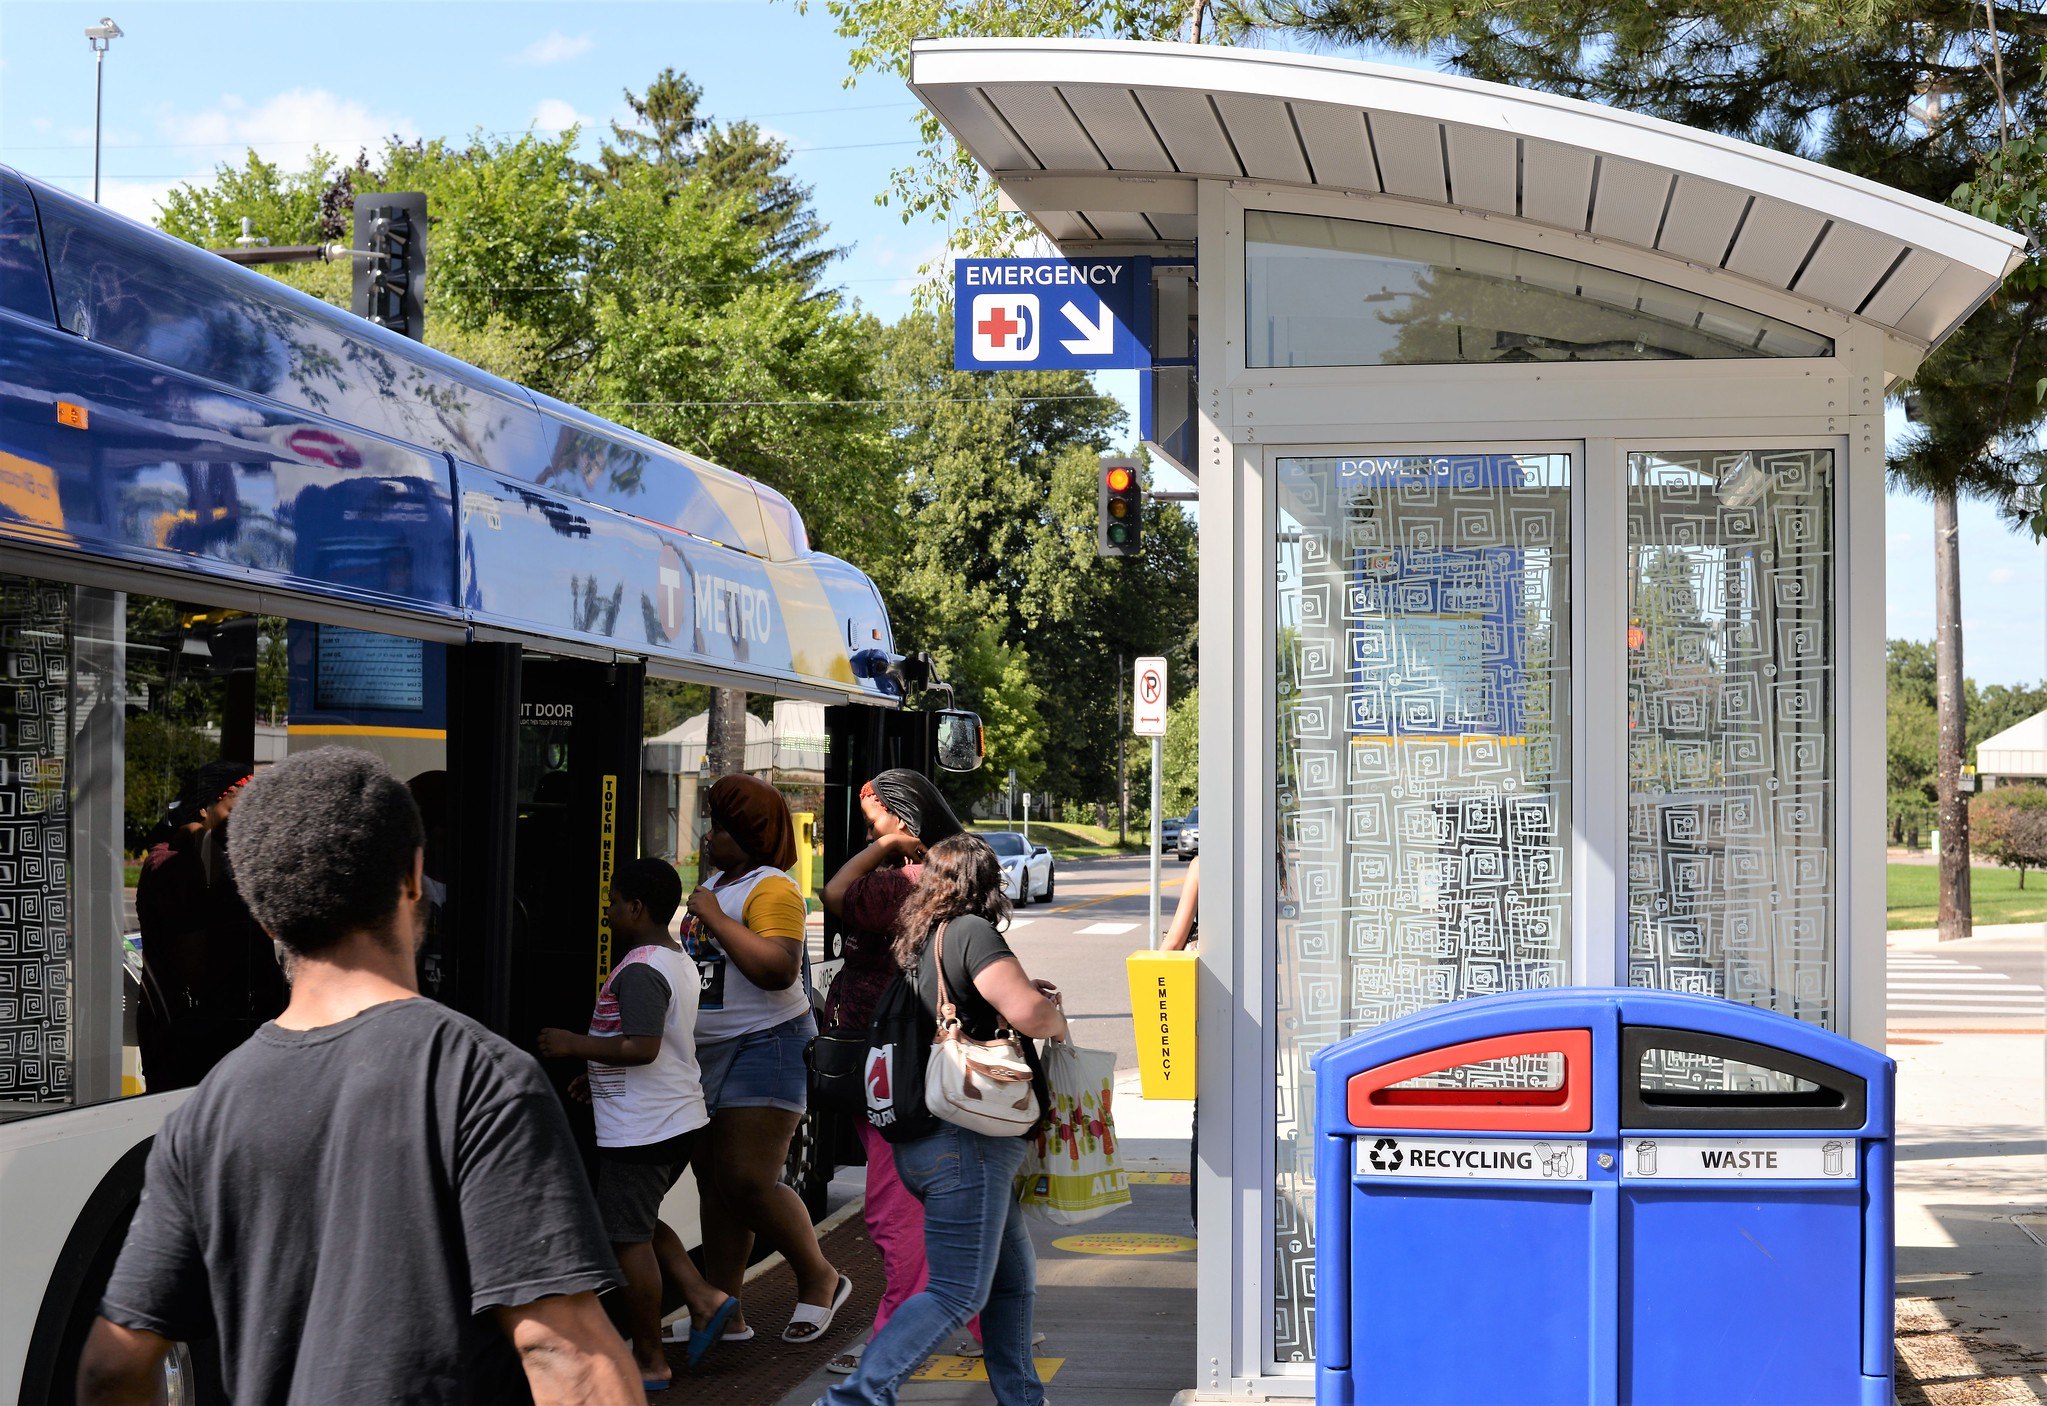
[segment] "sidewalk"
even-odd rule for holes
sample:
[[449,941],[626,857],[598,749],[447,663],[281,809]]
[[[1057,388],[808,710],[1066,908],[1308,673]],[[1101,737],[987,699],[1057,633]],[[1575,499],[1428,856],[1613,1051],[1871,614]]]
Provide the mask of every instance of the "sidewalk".
[[[1190,1103],[1148,1103],[1137,1094],[1135,1072],[1119,1075],[1115,1107],[1123,1165],[1132,1178],[1132,1205],[1079,1227],[1059,1227],[1028,1217],[1038,1258],[1036,1325],[1047,1339],[1036,1351],[1049,1398],[1063,1406],[1164,1406],[1195,1380],[1194,1320],[1196,1264],[1188,1185]],[[899,1396],[904,1406],[985,1406],[991,1398],[980,1360],[943,1353],[932,1358]],[[781,1406],[810,1406],[839,1379],[819,1371],[783,1398]]]
[[[2039,1030],[1955,1033],[1901,1029],[1891,1034],[1889,1051],[1898,1063],[1896,1198],[1897,1399],[1901,1406],[1989,1406],[2047,1401],[2047,1161],[2047,1073]],[[2041,938],[2040,924],[1977,929],[1978,937],[1942,946],[1961,955],[1973,945]],[[1916,948],[1936,940],[1933,934],[1902,930],[1889,935],[1893,948]]]

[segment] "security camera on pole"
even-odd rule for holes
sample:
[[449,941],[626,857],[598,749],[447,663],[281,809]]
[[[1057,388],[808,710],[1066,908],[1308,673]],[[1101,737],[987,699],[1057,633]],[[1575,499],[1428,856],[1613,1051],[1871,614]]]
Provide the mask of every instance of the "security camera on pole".
[[1150,865],[1148,943],[1156,951],[1160,939],[1162,831],[1162,757],[1168,705],[1167,667],[1165,658],[1147,656],[1136,659],[1133,691],[1135,734],[1152,738],[1152,757],[1150,791]]

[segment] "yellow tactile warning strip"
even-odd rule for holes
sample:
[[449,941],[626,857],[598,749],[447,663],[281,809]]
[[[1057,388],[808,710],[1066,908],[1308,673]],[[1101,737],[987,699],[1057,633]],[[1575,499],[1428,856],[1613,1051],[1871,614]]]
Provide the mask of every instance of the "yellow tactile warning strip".
[[[989,1382],[984,1358],[936,1354],[927,1359],[907,1380],[913,1382]],[[1036,1357],[1034,1361],[1041,1381],[1050,1382],[1067,1359]]]
[[1899,1406],[2032,1406],[2047,1399],[2047,1363],[2038,1354],[1982,1340],[1950,1323],[1939,1306],[1943,1299],[1900,1295],[1895,1308],[1896,1400]]
[[1187,1185],[1190,1181],[1190,1174],[1183,1172],[1140,1172],[1126,1173],[1128,1182],[1133,1185]]
[[1070,1253],[1115,1256],[1159,1255],[1190,1252],[1196,1249],[1197,1241],[1193,1237],[1161,1234],[1115,1232],[1099,1232],[1061,1237],[1052,1241],[1053,1248]]

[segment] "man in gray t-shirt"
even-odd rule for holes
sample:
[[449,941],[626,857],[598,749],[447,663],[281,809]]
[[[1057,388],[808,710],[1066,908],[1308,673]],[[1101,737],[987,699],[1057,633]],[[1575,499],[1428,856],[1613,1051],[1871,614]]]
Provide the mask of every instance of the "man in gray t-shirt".
[[283,949],[292,983],[290,1005],[218,1066],[167,1120],[150,1153],[145,1192],[84,1351],[77,1392],[83,1406],[150,1402],[160,1361],[173,1341],[217,1337],[228,1394],[240,1406],[317,1406],[344,1400],[483,1406],[523,1402],[623,1406],[644,1401],[630,1358],[595,1296],[620,1282],[560,1107],[534,1060],[467,1019],[418,996],[414,978],[423,891],[420,819],[409,795],[375,757],[336,747],[299,754],[258,775],[240,800],[229,846],[241,889],[257,919]]

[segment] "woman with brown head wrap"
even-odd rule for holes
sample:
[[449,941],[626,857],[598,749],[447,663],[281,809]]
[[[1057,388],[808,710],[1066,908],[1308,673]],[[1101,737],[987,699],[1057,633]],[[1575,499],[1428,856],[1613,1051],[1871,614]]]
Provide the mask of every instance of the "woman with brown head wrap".
[[[799,976],[804,942],[804,902],[785,871],[797,860],[792,818],[778,790],[747,775],[719,778],[705,796],[709,827],[703,843],[704,883],[689,897],[683,940],[701,975],[696,1049],[711,1121],[699,1138],[698,1178],[704,1201],[704,1272],[714,1285],[737,1298],[756,1232],[784,1256],[797,1275],[799,1302],[783,1338],[806,1343],[824,1334],[853,1285],[822,1256],[802,1200],[779,1180],[789,1145],[804,1112],[808,1077],[803,1056],[817,1029]],[[726,1338],[751,1338],[753,1330],[737,1319],[725,1331]]]

